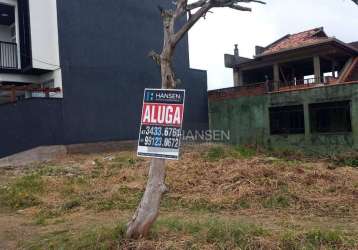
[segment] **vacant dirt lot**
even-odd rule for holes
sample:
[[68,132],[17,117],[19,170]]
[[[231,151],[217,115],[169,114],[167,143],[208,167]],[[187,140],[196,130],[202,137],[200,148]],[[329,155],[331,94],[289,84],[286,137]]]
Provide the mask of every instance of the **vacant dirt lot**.
[[186,146],[181,162],[168,162],[167,183],[170,189],[162,203],[161,214],[149,238],[137,241],[129,241],[122,238],[126,223],[134,211],[144,190],[149,161],[137,158],[132,151],[84,155],[70,155],[56,161],[19,168],[0,169],[0,249],[358,249],[358,177],[357,158],[338,158],[330,160],[304,157],[292,152],[285,152],[278,155],[273,152],[259,152],[250,148],[213,145]]

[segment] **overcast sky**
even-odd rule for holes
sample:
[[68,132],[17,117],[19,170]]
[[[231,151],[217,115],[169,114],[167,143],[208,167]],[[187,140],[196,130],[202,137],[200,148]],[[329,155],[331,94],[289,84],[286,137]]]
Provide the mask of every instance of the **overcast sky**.
[[326,32],[329,36],[333,36],[345,42],[349,42],[358,41],[358,6],[356,6],[349,0],[267,0],[267,5],[250,4],[253,8],[253,12],[240,12],[228,9],[214,9],[213,13],[208,15],[206,19],[202,19],[192,30],[189,35],[190,54],[191,68],[204,69],[208,71],[208,89],[214,89],[233,86],[232,71],[224,67],[224,54],[227,53],[233,54],[234,43],[239,44],[240,55],[246,57],[253,57],[255,45],[266,46],[281,37],[287,34],[291,34],[310,29],[323,26]]

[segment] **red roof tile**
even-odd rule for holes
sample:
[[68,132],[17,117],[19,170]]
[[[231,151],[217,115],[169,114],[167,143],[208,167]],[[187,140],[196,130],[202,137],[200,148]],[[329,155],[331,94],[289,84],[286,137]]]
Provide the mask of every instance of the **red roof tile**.
[[325,30],[321,27],[291,35],[287,35],[273,43],[265,48],[264,52],[259,55],[263,55],[275,53],[279,52],[283,50],[292,49],[294,48],[312,44],[325,40],[329,39],[329,38],[324,31]]

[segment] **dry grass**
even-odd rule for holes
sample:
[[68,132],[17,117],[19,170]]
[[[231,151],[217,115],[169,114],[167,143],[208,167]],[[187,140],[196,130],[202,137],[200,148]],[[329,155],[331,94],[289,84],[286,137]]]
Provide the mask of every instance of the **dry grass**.
[[167,181],[170,191],[163,200],[161,216],[149,239],[131,242],[121,238],[127,221],[140,200],[147,176],[148,160],[137,158],[134,152],[116,152],[109,154],[71,155],[50,163],[30,166],[24,169],[0,169],[0,225],[0,249],[26,248],[31,249],[354,249],[358,244],[358,169],[342,160],[337,163],[337,159],[326,160],[306,158],[302,155],[294,155],[287,152],[282,156],[257,151],[249,148],[202,144],[185,148],[181,162],[168,162],[168,172]]

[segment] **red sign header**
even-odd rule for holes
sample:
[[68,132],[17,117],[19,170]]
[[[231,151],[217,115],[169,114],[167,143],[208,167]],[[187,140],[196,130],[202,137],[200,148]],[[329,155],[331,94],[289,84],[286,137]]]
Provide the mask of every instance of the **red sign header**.
[[181,127],[183,120],[183,105],[179,104],[170,104],[148,103],[144,103],[142,113],[142,124],[146,124],[167,125],[172,126]]

